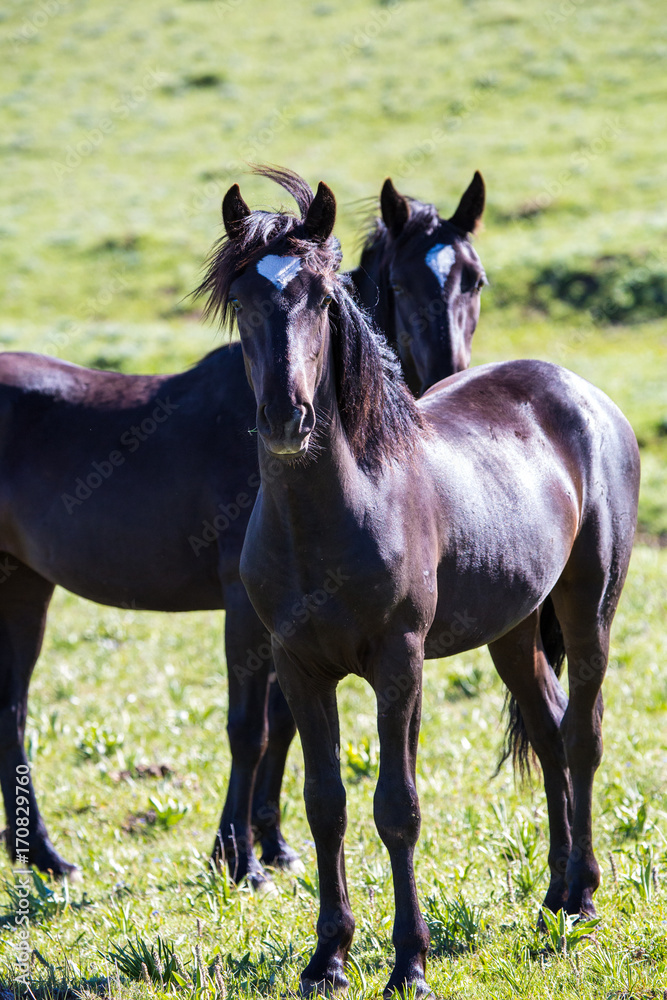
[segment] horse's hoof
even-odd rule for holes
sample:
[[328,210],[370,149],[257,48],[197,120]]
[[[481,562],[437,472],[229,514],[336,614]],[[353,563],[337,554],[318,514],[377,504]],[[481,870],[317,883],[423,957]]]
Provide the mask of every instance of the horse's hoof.
[[272,897],[278,895],[278,889],[274,882],[270,878],[266,877],[257,882],[250,880],[250,883],[255,893],[259,896],[265,896]]
[[301,874],[305,871],[305,867],[296,851],[283,842],[279,846],[264,850],[260,860],[264,866],[282,870],[290,871],[294,874]]
[[408,996],[417,998],[434,997],[433,993],[425,979],[424,970],[420,961],[410,962],[407,968],[404,964],[400,972],[394,969],[387,985],[384,990],[383,995],[384,1000],[394,1000],[398,997],[404,998]]
[[28,863],[37,868],[43,873],[57,879],[67,878],[71,883],[82,879],[81,871],[77,866],[68,862],[60,856],[52,846],[44,845],[28,853]]
[[316,980],[303,976],[301,977],[299,987],[299,995],[303,997],[324,996],[329,996],[346,991],[349,987],[349,980],[342,974],[338,972],[330,979],[326,978]]
[[271,867],[277,870],[284,871],[296,875],[303,875],[306,870],[305,865],[299,856],[292,852],[292,856],[282,856],[277,858],[273,861],[269,862],[262,858],[262,864],[267,867]]
[[403,998],[407,996],[418,998],[434,997],[435,995],[423,977],[419,977],[407,982],[403,982],[399,985],[392,985],[391,979],[383,993],[383,1000],[397,1000],[398,997]]

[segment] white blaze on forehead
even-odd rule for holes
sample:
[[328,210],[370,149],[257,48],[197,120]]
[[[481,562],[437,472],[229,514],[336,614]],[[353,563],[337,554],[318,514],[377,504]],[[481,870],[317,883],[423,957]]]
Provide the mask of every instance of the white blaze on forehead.
[[442,289],[444,287],[447,277],[456,259],[456,254],[453,245],[437,244],[430,249],[426,255],[425,262],[435,275]]
[[301,268],[302,262],[300,258],[292,256],[268,255],[258,261],[257,268],[259,274],[271,281],[274,286],[282,291],[293,278],[297,275]]

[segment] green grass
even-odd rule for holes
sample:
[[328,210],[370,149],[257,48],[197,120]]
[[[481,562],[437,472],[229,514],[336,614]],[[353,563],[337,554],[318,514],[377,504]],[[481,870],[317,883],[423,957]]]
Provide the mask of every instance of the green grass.
[[107,0],[45,0],[42,5],[10,0],[1,15],[0,118],[5,166],[0,224],[0,343],[127,371],[164,371],[194,360],[217,343],[214,331],[199,326],[199,312],[187,294],[195,287],[204,255],[219,232],[221,196],[239,178],[250,204],[276,204],[280,193],[264,180],[243,175],[246,161],[271,161],[293,166],[313,183],[324,177],[337,193],[346,267],[355,263],[361,198],[377,197],[383,178],[390,173],[400,189],[434,201],[449,215],[476,167],[485,173],[489,203],[478,247],[491,279],[473,359],[539,354],[583,371],[626,407],[642,440],[645,472],[640,517],[642,532],[667,537],[667,504],[663,470],[667,459],[667,391],[660,376],[667,369],[667,216],[661,194],[667,185],[667,136],[654,123],[660,121],[667,29],[659,7],[634,2],[538,3],[458,1],[445,7],[426,0],[350,0],[342,9],[331,3],[262,4],[260,17],[249,0],[183,0],[167,9],[156,0],[118,6]]
[[[187,996],[195,996],[198,944],[206,970],[217,960],[229,996],[277,995],[297,988],[299,970],[312,944],[318,897],[314,851],[302,808],[303,761],[298,745],[291,752],[286,773],[284,829],[307,865],[304,877],[276,874],[277,895],[257,897],[212,876],[207,866],[230,762],[224,730],[227,697],[223,653],[223,615],[211,613],[166,616],[99,608],[59,591],[54,601],[43,655],[33,681],[28,742],[45,815],[58,849],[82,867],[85,881],[68,889],[36,881],[31,894],[31,945],[35,950],[33,991],[97,980],[115,972],[106,955],[121,954],[119,996],[164,994],[157,977],[147,986],[132,950],[164,947],[179,960]],[[517,788],[508,766],[492,781],[502,730],[503,689],[486,650],[427,664],[418,778],[424,821],[416,863],[420,896],[435,942],[428,975],[438,996],[475,998],[643,996],[667,981],[667,681],[663,672],[667,646],[663,625],[667,596],[667,551],[637,546],[614,633],[609,675],[605,683],[605,754],[595,789],[595,831],[603,882],[596,898],[602,922],[580,941],[572,927],[555,951],[535,930],[539,904],[546,887],[547,822],[539,776],[531,788]],[[391,956],[392,892],[388,858],[371,821],[378,749],[371,689],[357,679],[348,679],[340,687],[344,775],[348,792],[347,860],[357,931],[353,948],[355,996],[374,997],[386,980]],[[0,972],[9,983],[15,963],[13,878],[5,861],[0,906]]]
[[[667,139],[662,120],[667,29],[659,4],[623,3],[406,0],[254,4],[247,0],[182,0],[178,4],[8,0],[0,14],[0,141],[5,169],[0,207],[0,347],[51,353],[79,363],[127,371],[164,372],[191,364],[221,341],[187,297],[220,224],[219,206],[226,187],[239,178],[250,204],[276,204],[278,192],[261,179],[242,176],[246,159],[283,163],[335,188],[346,267],[355,263],[361,199],[377,195],[385,175],[401,190],[434,201],[449,215],[476,167],[488,182],[488,207],[477,245],[491,280],[474,346],[474,362],[535,355],[565,364],[604,388],[629,415],[642,446],[641,532],[649,541],[667,537],[667,322],[665,318]],[[152,996],[179,989],[189,997],[259,995],[290,994],[314,938],[317,892],[313,844],[302,812],[302,755],[294,747],[286,774],[284,828],[306,863],[306,876],[276,875],[277,896],[257,897],[210,875],[207,863],[229,770],[222,614],[163,616],[98,608],[58,591],[33,687],[28,740],[47,823],[60,849],[84,870],[84,884],[65,889],[35,878],[30,901],[34,996],[101,991],[109,974],[113,997]],[[501,736],[502,688],[484,651],[428,665],[419,772],[424,820],[416,874],[435,943],[429,978],[439,997],[472,999],[662,997],[667,979],[667,679],[664,672],[667,551],[637,546],[614,634],[606,696],[605,753],[595,790],[595,819],[604,882],[597,896],[602,922],[580,941],[577,928],[554,925],[545,937],[535,934],[536,911],[545,889],[546,815],[541,788],[517,789],[508,769],[491,781]],[[393,898],[387,858],[371,823],[377,747],[371,691],[352,679],[340,687],[350,822],[346,849],[356,921],[352,997],[374,997],[388,976]],[[16,960],[15,887],[6,861],[0,898],[0,971],[10,985]]]

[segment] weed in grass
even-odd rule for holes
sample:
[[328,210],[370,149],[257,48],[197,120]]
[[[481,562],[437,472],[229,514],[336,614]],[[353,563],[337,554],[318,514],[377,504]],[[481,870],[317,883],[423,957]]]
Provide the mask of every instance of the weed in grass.
[[500,827],[500,835],[497,839],[498,849],[510,866],[508,876],[511,880],[513,888],[519,898],[524,899],[532,895],[542,881],[547,867],[546,858],[546,847],[540,828],[536,822],[520,815],[515,817],[513,824],[509,823],[505,806],[493,803],[492,810]]
[[353,782],[358,782],[365,778],[376,779],[379,766],[378,752],[368,736],[364,736],[358,744],[348,742],[345,749],[345,757],[348,779]]
[[594,929],[600,922],[601,918],[582,919],[577,915],[569,915],[562,909],[555,914],[543,907],[541,914],[547,948],[555,953],[565,955],[572,951],[581,941],[589,939]]
[[460,669],[449,673],[447,679],[447,685],[445,695],[448,700],[453,701],[463,698],[477,698],[483,689],[486,678],[485,673],[479,666],[475,665],[462,665]]
[[177,955],[174,943],[158,935],[155,945],[137,935],[134,940],[129,940],[123,945],[110,942],[110,951],[99,953],[102,957],[129,979],[139,982],[146,981],[153,983],[162,988],[173,985],[184,987],[190,985],[191,981],[184,973],[183,966]]
[[[81,901],[74,903],[70,900],[69,882],[66,878],[57,888],[50,888],[46,878],[33,868],[30,873],[32,887],[27,894],[19,889],[14,880],[4,880],[3,888],[8,898],[8,903],[4,913],[0,915],[0,925],[14,924],[15,917],[19,912],[26,913],[30,924],[44,923],[60,916],[71,906],[76,910],[91,904],[84,895]],[[26,911],[25,904],[19,906],[20,900],[27,900],[28,906]]]
[[434,956],[454,955],[471,951],[479,945],[483,939],[488,927],[487,918],[481,906],[467,902],[460,894],[452,900],[447,898],[440,884],[439,891],[428,896],[426,902],[424,916],[431,935],[431,950]]
[[508,984],[516,997],[523,998],[531,995],[531,989],[535,974],[535,970],[529,962],[524,962],[503,956],[498,956],[490,964],[490,970],[504,982]]
[[636,863],[631,873],[624,877],[625,884],[637,892],[641,900],[647,903],[651,902],[657,890],[657,880],[652,846],[646,846],[638,845],[635,851]]
[[151,796],[149,800],[154,816],[154,821],[155,825],[163,830],[169,830],[182,821],[189,811],[190,806],[182,801],[174,799],[170,797],[164,800]]
[[95,721],[91,721],[84,726],[78,728],[75,746],[77,757],[81,762],[87,762],[96,763],[118,751],[124,742],[125,738],[123,733],[114,732],[108,729],[103,725]]
[[638,796],[626,795],[621,803],[613,808],[613,812],[617,820],[615,832],[617,837],[621,840],[638,840],[646,833],[648,819],[648,804],[647,800]]

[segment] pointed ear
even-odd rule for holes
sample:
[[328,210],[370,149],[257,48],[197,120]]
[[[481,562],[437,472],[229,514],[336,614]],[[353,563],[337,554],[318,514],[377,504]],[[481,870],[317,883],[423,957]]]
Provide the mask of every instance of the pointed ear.
[[397,237],[405,226],[410,215],[409,201],[395,189],[391,179],[387,177],[382,188],[380,200],[382,218],[392,236]]
[[332,233],[336,217],[336,202],[334,194],[326,184],[319,182],[317,191],[304,220],[304,226],[309,236],[316,242],[325,242]]
[[485,202],[485,184],[480,172],[476,171],[470,184],[464,193],[455,212],[448,221],[458,228],[467,233],[473,233],[483,213]]
[[251,214],[251,210],[245,202],[240,193],[239,184],[233,184],[225,195],[222,204],[222,216],[226,231],[230,239],[233,239],[239,235],[242,221]]

